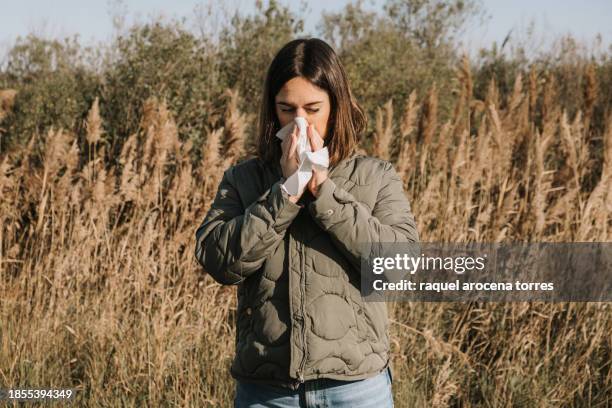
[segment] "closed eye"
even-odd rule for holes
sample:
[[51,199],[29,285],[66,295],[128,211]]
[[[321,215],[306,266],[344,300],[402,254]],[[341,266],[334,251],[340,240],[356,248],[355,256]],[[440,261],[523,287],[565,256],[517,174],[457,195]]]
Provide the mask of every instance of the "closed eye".
[[[315,113],[319,111],[319,109],[306,109],[307,111]],[[293,108],[291,109],[282,109],[283,112],[290,112],[296,109]]]

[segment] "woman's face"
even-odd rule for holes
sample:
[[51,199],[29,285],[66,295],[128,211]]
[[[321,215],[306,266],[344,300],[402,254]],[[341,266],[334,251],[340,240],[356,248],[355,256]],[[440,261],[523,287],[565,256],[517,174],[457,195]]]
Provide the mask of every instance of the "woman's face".
[[314,125],[321,138],[325,139],[327,135],[328,119],[330,115],[330,102],[328,93],[324,90],[319,88],[303,77],[295,77],[285,83],[275,98],[276,113],[280,123],[281,128],[293,121],[296,116],[305,117],[309,124]]

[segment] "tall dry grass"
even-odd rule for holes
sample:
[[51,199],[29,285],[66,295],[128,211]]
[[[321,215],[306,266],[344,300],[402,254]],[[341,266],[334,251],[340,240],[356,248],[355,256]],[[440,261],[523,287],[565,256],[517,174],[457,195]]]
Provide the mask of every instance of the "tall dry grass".
[[[75,136],[60,129],[50,129],[42,140],[33,137],[27,145],[0,156],[0,384],[4,387],[76,387],[80,406],[230,406],[234,388],[228,370],[234,347],[235,287],[221,287],[201,271],[193,256],[194,233],[212,200],[224,168],[251,151],[244,134],[254,120],[238,111],[239,94],[229,90],[224,127],[208,132],[199,164],[189,160],[194,145],[179,140],[173,115],[163,100],[146,100],[139,131],[128,136],[115,167],[104,164],[104,122],[96,100],[86,120],[87,138],[82,148]],[[465,58],[458,70],[457,100],[451,121],[438,123],[436,87],[420,97],[414,92],[405,100],[402,118],[393,118],[392,100],[378,111],[371,153],[392,161],[404,179],[423,240],[468,242],[551,241],[609,241],[612,237],[612,116],[608,117],[605,134],[592,134],[590,124],[598,84],[588,80],[585,109],[571,118],[555,100],[554,87],[543,73],[531,72],[527,79],[518,78],[511,94],[502,98],[493,80],[484,101],[474,98],[469,62]],[[612,318],[609,303],[411,303],[390,303],[395,402],[397,407],[498,406],[610,406],[612,392],[611,353]]]

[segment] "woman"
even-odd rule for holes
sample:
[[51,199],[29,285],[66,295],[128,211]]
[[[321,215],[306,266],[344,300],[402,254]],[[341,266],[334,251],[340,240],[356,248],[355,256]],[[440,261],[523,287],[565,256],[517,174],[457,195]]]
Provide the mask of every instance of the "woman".
[[[365,302],[360,293],[361,244],[369,242],[416,242],[418,238],[415,222],[399,176],[389,162],[356,153],[358,136],[366,127],[365,115],[353,98],[344,69],[332,48],[323,41],[314,38],[292,40],[277,53],[267,72],[259,121],[257,157],[235,164],[225,171],[210,209],[196,233],[196,257],[205,270],[219,283],[238,286],[235,356],[230,371],[236,382],[235,407],[367,407],[392,407],[387,310],[385,302]],[[298,169],[299,160],[296,150],[297,128],[281,142],[276,133],[299,117],[306,118],[308,139],[313,152],[326,147],[329,153],[329,169],[315,168],[306,188],[291,197],[284,182]]]

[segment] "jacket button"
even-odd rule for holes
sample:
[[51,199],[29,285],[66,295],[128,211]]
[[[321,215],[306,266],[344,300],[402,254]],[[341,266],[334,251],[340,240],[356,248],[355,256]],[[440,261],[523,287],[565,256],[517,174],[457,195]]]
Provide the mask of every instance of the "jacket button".
[[332,215],[334,212],[334,210],[332,209],[328,209],[326,212],[327,215]]
[[271,206],[269,206],[268,209],[271,213],[273,211],[273,207]]
[[364,313],[363,312],[362,309],[359,309],[357,313],[360,315]]
[[247,315],[251,315],[252,314],[252,310],[249,306],[246,310]]

